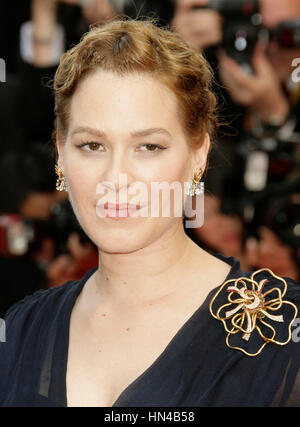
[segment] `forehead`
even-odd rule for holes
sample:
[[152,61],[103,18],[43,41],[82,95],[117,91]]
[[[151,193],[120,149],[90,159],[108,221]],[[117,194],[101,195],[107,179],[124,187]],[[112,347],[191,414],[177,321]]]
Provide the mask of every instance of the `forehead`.
[[167,86],[163,84],[157,79],[145,74],[132,74],[121,76],[114,73],[99,70],[84,77],[80,82],[71,100],[70,107],[70,121],[74,117],[86,120],[96,120],[100,117],[104,120],[108,121],[117,119],[121,122],[142,119],[143,121],[152,120],[165,121],[178,120],[177,114],[178,104],[176,96]]
[[274,28],[282,21],[298,18],[300,18],[300,0],[260,0],[260,4],[262,17],[264,25],[269,28]]

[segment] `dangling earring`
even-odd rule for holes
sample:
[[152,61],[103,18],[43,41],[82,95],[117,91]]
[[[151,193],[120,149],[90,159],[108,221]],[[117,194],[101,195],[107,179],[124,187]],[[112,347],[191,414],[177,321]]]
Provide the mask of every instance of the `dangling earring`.
[[64,191],[62,190],[68,191],[68,189],[65,177],[64,177],[62,169],[56,164],[55,167],[55,172],[57,173],[58,177],[56,184],[56,190],[59,191]]
[[198,171],[194,173],[194,177],[192,182],[188,183],[187,184],[185,192],[186,195],[192,196],[202,194],[204,193],[204,182],[200,182],[201,179],[203,175],[203,172],[201,168],[200,167]]

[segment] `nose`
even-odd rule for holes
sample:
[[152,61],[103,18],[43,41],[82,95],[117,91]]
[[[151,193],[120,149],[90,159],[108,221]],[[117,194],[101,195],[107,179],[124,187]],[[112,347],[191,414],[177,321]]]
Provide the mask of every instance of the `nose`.
[[111,156],[106,165],[105,171],[102,176],[101,184],[106,188],[112,191],[116,191],[118,194],[122,191],[127,191],[128,186],[133,182],[133,177],[131,172],[129,171],[133,169],[129,161],[127,154],[123,148],[119,148],[111,152]]

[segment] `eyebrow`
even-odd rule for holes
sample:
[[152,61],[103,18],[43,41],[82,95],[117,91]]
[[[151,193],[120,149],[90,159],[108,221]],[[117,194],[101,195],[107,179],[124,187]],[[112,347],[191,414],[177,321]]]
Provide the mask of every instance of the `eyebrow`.
[[[139,137],[148,136],[154,134],[165,134],[171,137],[173,136],[165,129],[163,128],[150,128],[148,129],[144,129],[135,131],[130,133],[131,137]],[[106,133],[98,129],[93,128],[86,126],[80,126],[76,128],[71,132],[71,136],[72,136],[79,133],[87,133],[100,137],[105,138],[107,137]]]

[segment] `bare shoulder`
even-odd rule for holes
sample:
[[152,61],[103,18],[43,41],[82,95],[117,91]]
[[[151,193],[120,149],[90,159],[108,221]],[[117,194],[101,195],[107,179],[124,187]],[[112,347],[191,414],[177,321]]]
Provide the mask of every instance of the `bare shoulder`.
[[195,281],[202,284],[201,288],[207,292],[223,283],[228,276],[232,269],[232,265],[224,260],[215,256],[204,250],[195,244],[192,265],[193,274]]
[[219,274],[226,274],[226,275],[230,272],[232,265],[225,261],[205,251],[207,259],[207,264],[211,269],[213,272],[217,272]]

